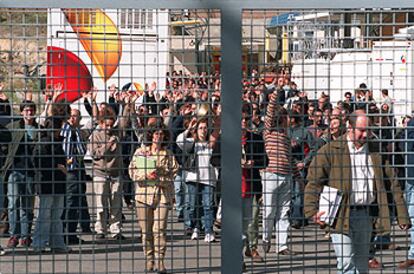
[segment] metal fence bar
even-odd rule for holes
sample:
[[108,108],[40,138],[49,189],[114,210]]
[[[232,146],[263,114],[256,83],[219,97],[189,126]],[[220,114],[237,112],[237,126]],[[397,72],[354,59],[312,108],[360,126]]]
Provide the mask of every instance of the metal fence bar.
[[242,52],[241,45],[241,9],[235,8],[222,10],[221,36],[222,42],[222,99],[223,108],[222,117],[222,161],[221,165],[224,172],[222,174],[223,215],[222,246],[222,273],[241,273],[242,249],[242,211],[241,190],[240,186],[241,178],[241,168],[240,164],[241,154],[241,100],[239,100],[241,87],[241,56]]
[[[350,1],[346,2],[332,1],[281,1],[277,2],[260,0],[255,2],[230,0],[231,1],[192,1],[188,0],[178,1],[159,1],[153,4],[146,1],[120,1],[116,3],[107,0],[95,1],[73,1],[69,3],[57,1],[44,1],[37,3],[24,0],[18,2],[14,1],[4,1],[0,2],[0,8],[30,7],[34,8],[55,7],[98,7],[121,8],[126,7],[149,8],[194,8],[198,9],[213,8],[221,8],[221,34],[222,56],[221,68],[223,93],[222,94],[222,103],[223,107],[221,129],[222,127],[221,145],[222,153],[221,166],[224,171],[221,179],[223,183],[222,193],[223,197],[223,223],[221,249],[222,257],[221,261],[222,273],[240,273],[242,269],[242,243],[240,235],[242,235],[241,188],[240,189],[241,173],[240,159],[241,155],[241,127],[240,123],[242,102],[240,98],[241,83],[242,77],[241,73],[242,69],[242,12],[244,8],[252,7],[257,8],[296,8],[301,9],[310,8],[354,8],[397,7],[401,6],[401,2],[393,1]],[[414,5],[414,1],[406,1],[405,5]],[[395,24],[395,17],[392,23]]]
[[[121,0],[116,2],[109,0],[92,0],[84,1],[80,0],[66,1],[60,1],[47,0],[34,2],[29,0],[23,0],[17,1],[9,0],[5,0],[0,3],[0,8],[24,8],[28,7],[37,8],[67,7],[88,8],[94,7],[111,8],[168,8],[172,9],[187,8],[192,9],[196,8],[200,9],[213,8],[231,8],[236,7],[243,9],[286,8],[292,9],[319,8],[329,9],[352,8],[359,8],[364,9],[385,7],[388,8],[400,8],[402,4],[401,1],[389,0],[379,0],[375,1],[367,0],[332,1],[326,0],[317,0],[309,1],[305,0],[287,1],[279,1],[259,0],[255,1],[237,0],[228,0],[224,1],[218,0],[210,0],[206,1],[200,0],[162,0],[153,2],[142,0]],[[404,7],[414,6],[414,1],[404,1]]]

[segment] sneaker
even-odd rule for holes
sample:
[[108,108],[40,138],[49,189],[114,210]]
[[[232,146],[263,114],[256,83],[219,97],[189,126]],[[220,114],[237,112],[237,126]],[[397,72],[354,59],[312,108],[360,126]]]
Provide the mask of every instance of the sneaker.
[[193,231],[192,235],[191,236],[191,240],[197,240],[199,236],[199,231],[196,227]]
[[297,252],[293,251],[289,249],[285,249],[283,250],[278,252],[277,254],[280,255],[289,256],[293,256],[298,255]]
[[214,242],[215,240],[215,238],[214,233],[207,233],[205,236],[204,241],[208,243]]
[[65,244],[68,245],[73,245],[84,244],[85,242],[84,240],[76,236],[72,236],[74,237],[65,237]]
[[40,254],[45,253],[47,252],[45,248],[33,248],[33,252],[36,254]]
[[269,241],[263,240],[263,249],[264,253],[269,253],[271,248],[271,242]]
[[119,241],[127,239],[124,237],[126,236],[124,236],[120,233],[117,234],[112,237],[116,240],[120,240]]
[[30,247],[32,243],[32,239],[29,237],[30,238],[20,239],[20,245],[25,248],[26,248]]
[[83,228],[82,229],[82,233],[85,234],[93,234],[93,232],[90,227],[85,227]]
[[73,250],[69,247],[62,247],[58,248],[51,248],[51,252],[56,254],[60,254],[69,253]]
[[0,256],[6,255],[6,251],[0,246]]
[[193,229],[189,227],[187,228],[185,228],[184,235],[185,236],[191,236],[193,232]]
[[9,238],[7,245],[7,248],[13,248],[17,247],[17,246],[19,243],[19,241],[17,237],[15,236],[11,236],[13,237]]
[[99,240],[105,239],[105,234],[103,233],[99,233],[96,235],[96,239],[101,239]]

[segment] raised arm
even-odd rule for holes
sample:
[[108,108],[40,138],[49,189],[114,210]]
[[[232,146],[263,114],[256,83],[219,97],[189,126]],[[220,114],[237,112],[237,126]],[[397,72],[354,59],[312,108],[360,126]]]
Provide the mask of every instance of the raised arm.
[[191,151],[193,147],[194,143],[194,139],[192,138],[188,138],[189,132],[190,134],[190,129],[186,129],[186,130],[177,136],[176,143],[178,146],[182,151],[187,153]]
[[264,136],[268,135],[275,127],[276,123],[276,120],[279,119],[280,112],[282,108],[283,107],[278,104],[277,103],[278,99],[278,95],[277,92],[273,92],[270,97],[269,103],[268,104],[264,121],[265,126],[264,129]]

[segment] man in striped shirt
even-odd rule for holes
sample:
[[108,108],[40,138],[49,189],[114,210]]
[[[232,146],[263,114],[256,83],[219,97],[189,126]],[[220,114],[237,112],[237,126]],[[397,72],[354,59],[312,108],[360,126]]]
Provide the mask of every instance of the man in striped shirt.
[[275,92],[271,94],[265,118],[264,138],[266,152],[269,160],[268,165],[262,176],[264,204],[263,225],[263,248],[266,253],[270,251],[272,232],[276,219],[276,253],[283,255],[293,255],[294,253],[287,248],[287,231],[289,227],[289,223],[288,212],[291,199],[292,179],[296,169],[292,159],[291,146],[291,142],[287,134],[288,122],[287,110],[278,104],[278,94]]
[[67,174],[67,184],[65,204],[65,211],[63,215],[64,221],[64,227],[66,234],[65,238],[66,244],[78,244],[80,240],[76,235],[76,229],[79,222],[83,232],[91,233],[90,224],[90,216],[88,210],[88,206],[86,198],[85,167],[83,162],[83,158],[86,152],[85,140],[87,136],[82,136],[80,128],[80,111],[76,109],[71,109],[71,113],[69,118],[62,128],[61,135],[63,138],[63,149],[65,153],[68,173]]

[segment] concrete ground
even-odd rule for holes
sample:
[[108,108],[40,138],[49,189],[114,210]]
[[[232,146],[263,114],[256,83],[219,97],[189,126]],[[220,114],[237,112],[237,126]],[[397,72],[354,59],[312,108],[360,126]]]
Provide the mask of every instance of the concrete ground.
[[[36,254],[32,250],[19,247],[12,250],[6,248],[7,254],[0,257],[0,274],[47,273],[65,273],[69,274],[86,273],[90,274],[107,273],[119,274],[134,273],[145,273],[145,262],[143,254],[139,228],[136,219],[135,212],[124,207],[124,214],[126,218],[124,225],[124,234],[127,240],[117,241],[112,239],[102,240],[97,240],[94,235],[81,235],[82,239],[86,241],[83,245],[71,245],[73,251],[69,254]],[[264,254],[260,246],[259,252],[265,258],[265,263],[253,263],[246,258],[247,273],[336,273],[336,262],[335,255],[328,239],[324,237],[324,231],[314,226],[309,226],[304,229],[290,231],[289,244],[290,248],[300,254],[293,256],[278,256],[273,247],[270,253]],[[165,261],[169,273],[220,273],[221,259],[221,251],[219,230],[217,242],[209,244],[205,243],[202,236],[198,241],[191,240],[183,235],[184,227],[171,213],[169,217],[167,251]],[[393,239],[402,249],[394,251],[382,251],[377,254],[385,267],[382,271],[373,271],[370,273],[414,273],[414,269],[407,271],[397,271],[396,264],[406,258],[408,250],[409,235],[394,226]],[[90,209],[95,208],[92,196],[88,196]],[[1,245],[5,248],[8,238],[0,238]],[[93,193],[92,184],[88,184],[88,193]],[[91,209],[92,219],[96,214]]]
[[[30,250],[19,247],[13,250],[8,250],[5,256],[0,257],[0,273],[114,273],[145,273],[144,267],[145,263],[143,255],[140,234],[133,211],[125,209],[126,222],[124,223],[126,240],[121,242],[112,239],[102,240],[97,240],[94,235],[81,235],[86,244],[71,246],[73,250],[70,254],[52,254],[48,253],[39,255]],[[309,226],[302,230],[292,230],[290,234],[289,243],[291,249],[299,253],[295,256],[277,256],[273,249],[266,255],[259,249],[260,253],[265,257],[265,263],[253,263],[247,259],[247,273],[335,273],[335,257],[328,239],[324,237],[324,232],[314,226]],[[205,243],[202,238],[197,241],[193,241],[183,235],[183,225],[171,216],[168,229],[168,245],[165,263],[171,273],[220,273],[220,236],[217,242],[210,244]],[[407,256],[408,235],[396,229],[396,233],[393,238],[402,249],[395,251],[383,251],[377,254],[386,267],[381,271],[373,271],[370,273],[414,273],[414,269],[407,271],[400,271],[396,270],[396,264]],[[7,238],[1,238],[1,245],[6,246]]]

